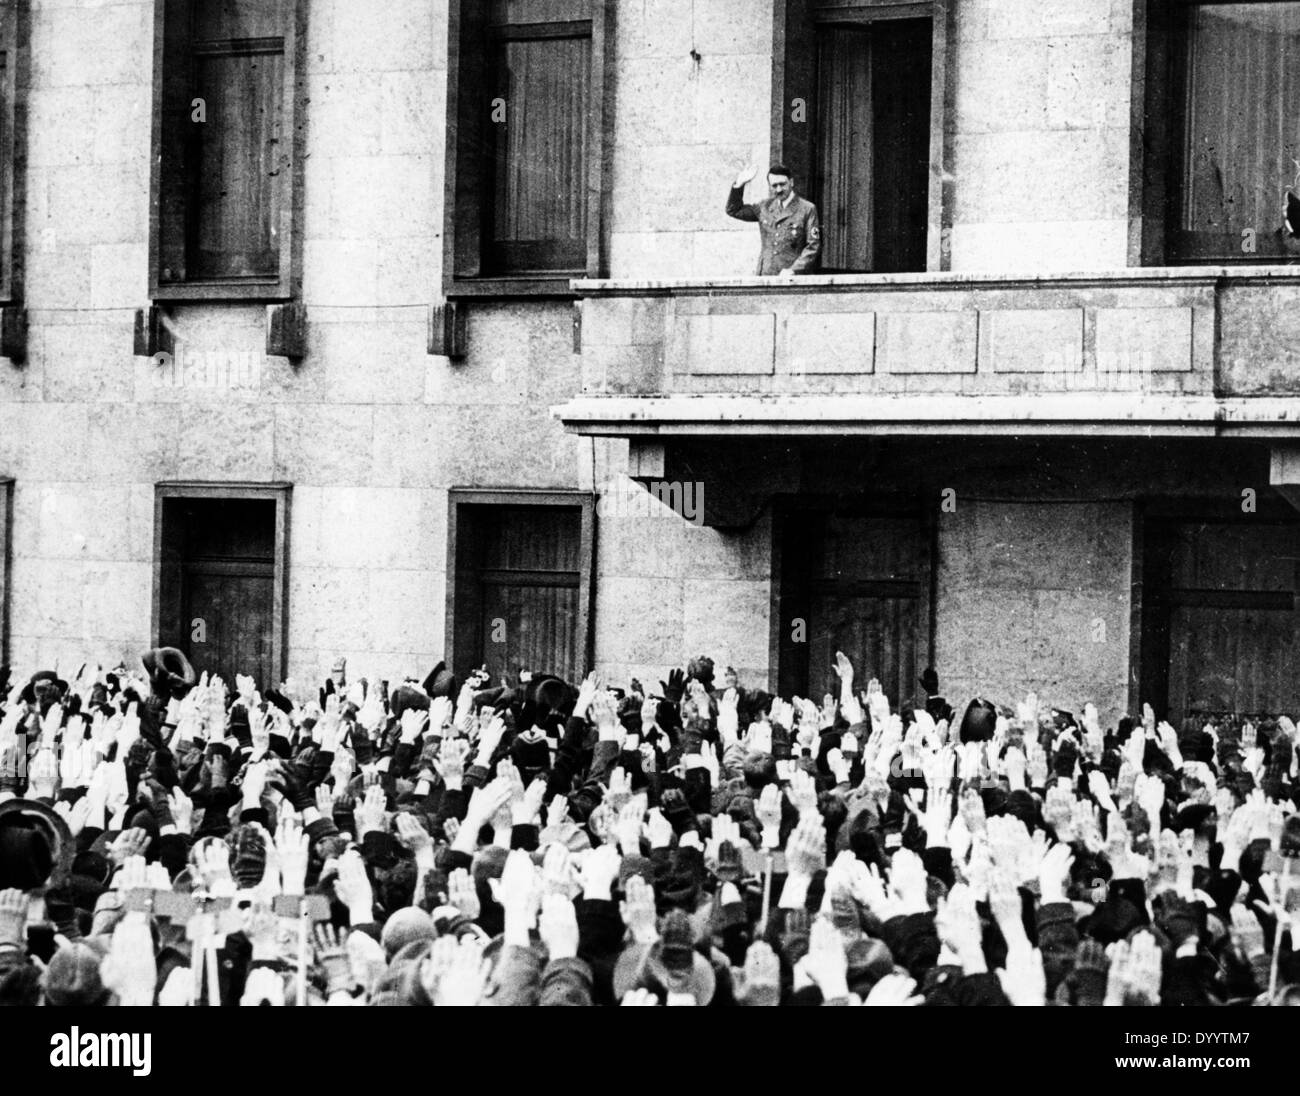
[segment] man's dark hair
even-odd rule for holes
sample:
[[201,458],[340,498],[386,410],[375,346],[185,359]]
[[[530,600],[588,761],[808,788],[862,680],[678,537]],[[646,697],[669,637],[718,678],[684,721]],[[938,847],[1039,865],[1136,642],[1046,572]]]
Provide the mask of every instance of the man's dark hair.
[[770,167],[768,172],[769,176],[782,176],[792,179],[792,173],[789,168],[782,164],[775,164]]

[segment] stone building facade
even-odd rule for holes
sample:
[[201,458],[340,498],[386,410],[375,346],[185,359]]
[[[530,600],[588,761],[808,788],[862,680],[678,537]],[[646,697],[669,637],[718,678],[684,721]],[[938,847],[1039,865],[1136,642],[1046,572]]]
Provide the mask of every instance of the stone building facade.
[[[821,694],[837,646],[904,700],[927,662],[937,664],[949,699],[1037,691],[1067,709],[1093,698],[1108,718],[1148,697],[1172,713],[1288,706],[1296,699],[1295,568],[1300,280],[1281,213],[1300,131],[1287,60],[1300,38],[1300,3],[1188,5],[1167,0],[384,0],[212,0],[10,0],[6,13],[5,359],[0,364],[5,649],[19,668],[125,658],[161,639],[185,646],[202,666],[317,679],[343,654],[353,676],[423,675],[434,661],[579,672],[589,664],[649,683],[703,651],[753,685]],[[751,278],[758,231],[723,214],[728,184],[741,166],[782,160],[822,211],[833,272],[787,281]],[[1260,75],[1249,84],[1208,74],[1248,64]]]

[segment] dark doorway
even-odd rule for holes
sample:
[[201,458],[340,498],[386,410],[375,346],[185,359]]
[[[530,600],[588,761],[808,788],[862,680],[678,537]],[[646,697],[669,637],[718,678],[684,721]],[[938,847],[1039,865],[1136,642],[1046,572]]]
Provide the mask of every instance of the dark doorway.
[[1221,716],[1256,717],[1300,710],[1300,638],[1297,634],[1296,592],[1300,551],[1300,525],[1292,521],[1270,520],[1261,515],[1254,519],[1234,520],[1159,519],[1146,523],[1143,579],[1142,696],[1163,717],[1177,725],[1183,718]]
[[890,506],[887,511],[859,508],[812,510],[800,507],[787,510],[782,517],[779,688],[782,695],[795,694],[816,699],[839,688],[833,669],[836,651],[843,651],[852,660],[859,691],[872,677],[879,679],[895,710],[916,696],[917,680],[930,657],[932,531],[921,515]]
[[453,502],[455,581],[450,615],[455,667],[462,672],[486,664],[495,682],[503,675],[514,681],[520,670],[555,674],[572,681],[584,674],[588,655],[588,605],[592,515],[589,501],[555,496],[554,502],[531,501],[511,504],[509,492],[481,496],[501,498],[501,502]]
[[160,498],[158,601],[158,634],[160,642],[184,650],[197,671],[217,674],[233,686],[235,674],[250,674],[262,690],[278,686],[282,673],[282,644],[277,641],[282,613],[276,592],[283,556],[283,520],[275,497],[198,497],[176,496]]
[[820,105],[814,191],[822,220],[824,238],[822,269],[831,272],[915,272],[925,270],[929,171],[932,26],[929,18],[888,20],[856,25],[829,24],[818,27],[817,56]]

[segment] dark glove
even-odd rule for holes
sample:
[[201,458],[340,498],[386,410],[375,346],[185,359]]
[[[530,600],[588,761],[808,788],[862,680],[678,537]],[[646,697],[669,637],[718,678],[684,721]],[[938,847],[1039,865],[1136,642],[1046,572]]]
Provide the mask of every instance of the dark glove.
[[315,806],[315,798],[298,768],[294,763],[284,763],[281,768],[281,772],[278,782],[287,800],[300,812]]
[[1201,920],[1196,907],[1185,899],[1171,892],[1165,892],[1154,899],[1152,904],[1156,914],[1156,923],[1169,937],[1175,950],[1192,937],[1201,935],[1199,924]]
[[780,951],[792,967],[808,953],[809,947],[811,923],[809,913],[804,909],[791,909],[786,912],[784,924],[779,937]]
[[685,689],[685,672],[680,669],[675,669],[670,672],[666,682],[661,679],[660,684],[664,699],[675,706],[679,705]]
[[175,820],[172,814],[167,791],[156,779],[148,779],[141,788],[149,797],[150,810],[160,830],[164,827],[174,825]]
[[1097,941],[1089,939],[1083,941],[1077,950],[1075,967],[1065,979],[1071,1003],[1076,1006],[1099,1006],[1103,1004],[1106,992],[1109,965],[1103,946]]
[[692,829],[698,830],[698,822],[694,814],[689,808],[684,792],[678,789],[671,789],[663,792],[660,801],[660,806],[664,815],[673,826],[675,833],[679,836]]
[[718,864],[714,874],[721,883],[732,883],[738,886],[743,878],[743,868],[741,851],[729,841],[724,841],[719,844],[717,854]]

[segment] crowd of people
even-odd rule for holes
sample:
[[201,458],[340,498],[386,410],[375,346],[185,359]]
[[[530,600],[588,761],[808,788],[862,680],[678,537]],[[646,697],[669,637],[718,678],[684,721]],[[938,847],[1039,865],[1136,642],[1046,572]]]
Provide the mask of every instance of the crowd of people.
[[1288,718],[1171,727],[1149,709],[1104,728],[1090,703],[1076,716],[1028,697],[1007,709],[979,697],[957,712],[939,697],[899,712],[839,654],[839,692],[819,700],[771,697],[699,657],[652,688],[607,689],[597,673],[576,684],[527,672],[493,687],[481,671],[460,682],[445,666],[399,685],[347,681],[341,665],[322,688],[257,691],[254,680],[199,677],[177,649],[149,651],[140,668],[0,677],[0,1003],[35,1005],[1053,1005],[1235,1005],[1300,1003],[1300,830],[1297,726]]

